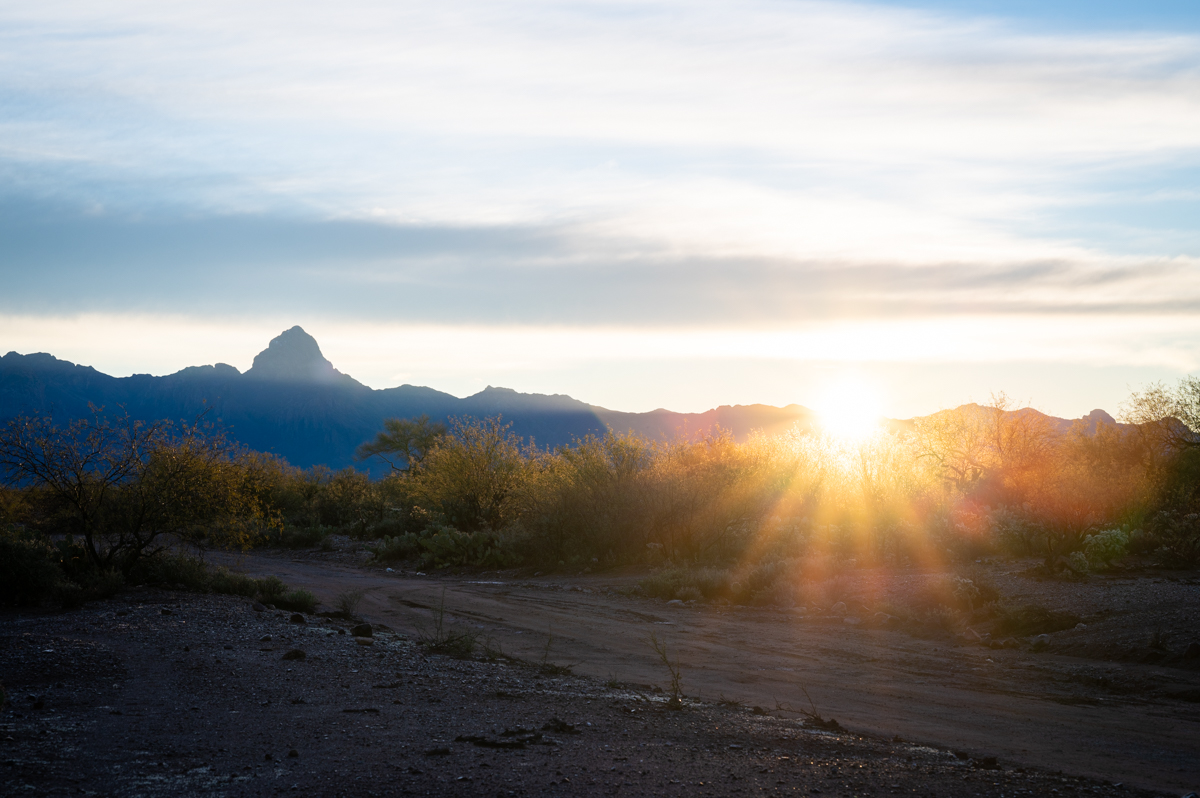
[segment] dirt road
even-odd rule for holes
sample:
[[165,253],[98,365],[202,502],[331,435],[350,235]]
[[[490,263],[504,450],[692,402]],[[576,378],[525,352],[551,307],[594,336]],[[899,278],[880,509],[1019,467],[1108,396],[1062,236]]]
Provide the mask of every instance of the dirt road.
[[1180,794],[1200,787],[1200,705],[1191,701],[1110,690],[1104,686],[1140,680],[1200,688],[1198,672],[963,645],[947,640],[922,640],[900,631],[851,627],[836,619],[803,618],[788,611],[666,603],[623,596],[607,590],[615,581],[602,575],[524,580],[419,576],[337,565],[287,555],[253,554],[224,562],[254,575],[276,574],[292,585],[310,590],[329,606],[341,591],[355,588],[369,591],[358,612],[367,619],[409,633],[430,625],[433,609],[444,601],[446,621],[471,630],[512,656],[574,665],[575,672],[634,683],[666,685],[667,672],[647,641],[651,633],[667,643],[671,658],[681,665],[685,693],[712,699],[722,697],[773,710],[778,706],[808,707],[805,689],[820,713],[853,730],[999,757],[1003,760]]

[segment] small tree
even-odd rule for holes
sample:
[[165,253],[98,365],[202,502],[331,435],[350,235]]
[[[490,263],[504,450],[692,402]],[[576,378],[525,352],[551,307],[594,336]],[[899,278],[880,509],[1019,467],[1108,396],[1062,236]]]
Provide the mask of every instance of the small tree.
[[1146,439],[1148,445],[1160,455],[1163,451],[1181,451],[1191,449],[1200,449],[1200,377],[1184,377],[1174,388],[1167,388],[1161,383],[1152,384],[1142,392],[1134,392],[1122,407],[1122,420],[1136,426]]
[[439,437],[414,470],[411,482],[411,494],[417,505],[441,516],[448,523],[464,531],[473,532],[482,529],[500,530],[513,517],[515,493],[525,473],[527,462],[521,451],[521,441],[499,417],[478,421],[471,419],[452,419],[449,434]]
[[420,464],[430,451],[447,433],[446,426],[440,422],[431,422],[427,414],[413,419],[388,418],[384,422],[384,430],[378,434],[374,440],[363,444],[358,448],[356,455],[359,460],[366,460],[373,456],[385,461],[393,471],[407,471]]
[[17,417],[0,429],[0,471],[9,486],[25,490],[40,506],[41,523],[56,531],[80,536],[90,564],[102,572],[116,568],[128,573],[138,559],[162,551],[172,539],[196,543],[206,539],[222,545],[246,545],[269,517],[255,490],[249,489],[247,469],[239,461],[240,449],[220,433],[201,423],[177,425],[164,421],[145,423],[124,415],[111,419],[94,407],[92,416],[59,427],[48,417]]

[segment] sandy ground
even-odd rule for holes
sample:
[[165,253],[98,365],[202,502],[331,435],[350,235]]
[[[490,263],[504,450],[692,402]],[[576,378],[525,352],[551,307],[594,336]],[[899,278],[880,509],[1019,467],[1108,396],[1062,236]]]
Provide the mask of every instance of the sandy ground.
[[[750,706],[687,701],[682,709],[669,709],[664,697],[627,684],[545,672],[535,663],[457,660],[428,653],[408,635],[374,629],[371,638],[353,636],[346,621],[255,609],[246,599],[142,588],[72,611],[0,612],[0,672],[13,700],[0,714],[0,795],[177,796],[589,795],[1054,796],[1144,796],[1169,794],[1079,777],[1071,773],[1027,768],[1013,761],[822,728],[787,713],[757,713]],[[593,595],[514,590],[507,602],[497,586],[447,583],[447,600],[509,610],[531,622],[582,615],[597,618],[588,644],[573,642],[579,621],[562,637],[562,653],[613,651],[610,662],[652,674],[636,653],[615,654],[657,615]],[[429,613],[402,603],[440,592],[437,584],[302,564],[314,588],[381,582],[368,613],[400,623]],[[779,621],[737,622],[728,616],[720,627],[744,641],[741,659],[759,682],[729,682],[747,694],[762,689],[767,672],[749,668],[772,653],[763,638]],[[707,622],[680,615],[658,629],[682,632]],[[481,621],[518,639],[535,633],[512,622]],[[971,691],[956,688],[967,703],[954,711],[963,716],[982,712]],[[718,673],[687,666],[697,680],[721,681]],[[820,696],[829,711],[843,694],[830,688]],[[255,560],[252,565],[283,571],[286,560]],[[627,630],[608,642],[601,635],[623,624]]]
[[[277,574],[290,584],[311,590],[329,606],[344,589],[368,590],[359,614],[408,635],[430,625],[434,608],[444,606],[447,621],[471,630],[494,647],[527,660],[573,664],[575,673],[643,685],[666,685],[668,675],[647,641],[652,633],[665,642],[682,669],[685,693],[711,701],[723,698],[768,708],[815,708],[850,729],[882,739],[898,738],[1015,763],[1178,794],[1200,788],[1200,663],[1168,667],[1141,662],[1146,637],[1155,631],[1177,649],[1200,637],[1200,583],[1154,576],[1091,581],[1087,584],[1037,583],[1000,568],[991,575],[1009,597],[1040,600],[1055,609],[1073,609],[1088,622],[1086,630],[1057,633],[1048,651],[997,650],[948,638],[923,639],[903,631],[849,625],[837,617],[803,617],[792,611],[674,604],[619,594],[637,579],[616,574],[517,579],[506,573],[456,577],[395,572],[336,563],[316,555],[274,552],[236,558],[237,567],[255,574]],[[920,574],[900,574],[863,588],[873,598],[888,597]]]

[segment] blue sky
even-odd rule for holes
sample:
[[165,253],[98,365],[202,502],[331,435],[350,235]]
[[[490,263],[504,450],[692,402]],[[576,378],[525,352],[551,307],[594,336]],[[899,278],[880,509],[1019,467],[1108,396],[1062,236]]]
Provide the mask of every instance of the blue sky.
[[961,16],[990,17],[1012,25],[1026,26],[1031,30],[1049,32],[1114,31],[1118,32],[1141,31],[1156,33],[1167,31],[1195,31],[1200,28],[1200,7],[1189,0],[1143,0],[1137,3],[1126,0],[947,0],[943,2],[896,2],[887,4],[899,7]]
[[244,369],[270,337],[298,322],[315,335],[337,367],[378,388],[409,381],[467,395],[489,384],[570,395],[617,409],[704,409],[721,403],[808,403],[830,383],[850,378],[876,386],[883,411],[900,417],[1004,392],[1062,416],[1115,407],[1134,387],[1200,370],[1200,5],[1175,2],[488,2],[438,4],[213,2],[193,9],[122,0],[0,7],[0,350],[45,351],[116,374],[164,372],[220,360]]

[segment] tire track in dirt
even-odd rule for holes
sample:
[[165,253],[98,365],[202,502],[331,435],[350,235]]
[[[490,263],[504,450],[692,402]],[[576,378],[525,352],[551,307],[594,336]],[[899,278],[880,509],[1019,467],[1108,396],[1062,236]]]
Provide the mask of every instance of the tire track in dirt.
[[[682,665],[684,691],[711,700],[724,697],[772,709],[778,705],[808,708],[805,689],[820,712],[853,730],[1000,757],[1004,760],[1133,784],[1193,788],[1200,783],[1200,707],[1183,702],[1154,702],[1093,692],[1062,677],[1064,671],[1085,661],[1060,656],[966,646],[915,638],[897,631],[855,629],[801,620],[790,614],[765,610],[695,606],[658,610],[650,602],[602,593],[557,589],[547,581],[483,583],[466,579],[418,577],[251,553],[235,564],[253,574],[276,574],[294,586],[310,590],[329,606],[343,589],[368,589],[359,613],[370,620],[410,633],[430,625],[431,612],[444,601],[447,622],[467,627],[511,655],[534,661],[576,663],[576,673],[643,684],[666,684],[666,673],[646,640],[651,632],[667,642],[672,658]],[[556,578],[557,586],[603,581]]]

